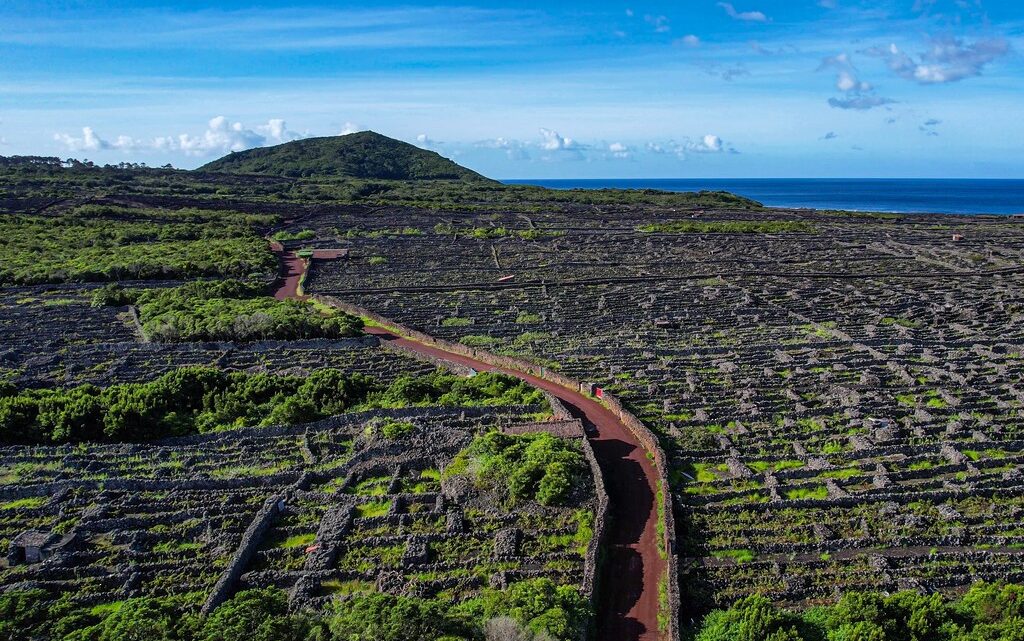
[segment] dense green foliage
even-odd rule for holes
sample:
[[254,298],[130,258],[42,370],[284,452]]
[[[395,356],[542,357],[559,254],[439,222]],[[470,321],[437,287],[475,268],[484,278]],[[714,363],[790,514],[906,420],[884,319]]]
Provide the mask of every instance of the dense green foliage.
[[458,454],[445,471],[445,475],[470,474],[480,486],[496,490],[509,502],[535,500],[544,505],[555,505],[563,503],[570,493],[574,481],[584,470],[584,459],[578,448],[572,441],[557,438],[547,433],[510,435],[499,432],[490,432],[476,437],[468,447]]
[[271,237],[274,240],[282,241],[301,240],[310,240],[316,238],[316,232],[309,229],[304,229],[296,232],[282,231],[275,232]]
[[335,310],[318,308],[310,303],[293,300],[280,301],[262,294],[262,287],[233,280],[189,283],[180,287],[126,291],[116,286],[105,287],[94,294],[93,303],[97,305],[109,304],[118,305],[133,303],[138,306],[140,321],[148,339],[161,342],[212,340],[231,340],[336,338],[360,335],[363,325],[361,319]]
[[509,616],[527,628],[566,641],[577,639],[591,612],[576,588],[556,585],[547,578],[517,582],[504,591],[484,589],[479,597],[456,605],[446,601],[368,593],[337,602],[324,613],[289,614],[285,592],[273,588],[240,592],[202,619],[197,615],[195,605],[179,597],[137,598],[96,608],[77,606],[66,596],[54,601],[45,590],[14,590],[0,595],[0,636],[1,640],[44,639],[55,641],[439,641],[483,641],[483,623],[496,616]]
[[652,223],[637,227],[637,231],[652,233],[769,233],[813,232],[814,228],[812,224],[796,221],[705,221],[681,220],[664,223]]
[[350,203],[420,207],[437,211],[489,211],[498,206],[507,211],[528,213],[594,205],[649,205],[672,208],[705,208],[758,209],[760,203],[725,192],[704,191],[683,193],[654,190],[554,190],[525,185],[505,185],[490,181],[409,181],[316,176],[304,179],[260,175],[155,169],[133,166],[105,167],[54,158],[0,158],[0,212],[4,211],[2,198],[35,198],[40,199],[79,197],[83,191],[116,190],[119,196],[171,194],[178,198],[231,199],[244,198],[252,202],[283,203]]
[[446,406],[538,405],[548,406],[543,393],[517,378],[495,372],[483,372],[467,378],[454,375],[442,370],[435,371],[422,376],[400,376],[385,392],[370,399],[373,407],[392,408],[439,405]]
[[1024,638],[1024,586],[995,583],[978,583],[960,598],[950,599],[939,594],[923,595],[912,592],[900,592],[892,595],[864,592],[848,592],[834,605],[809,609],[802,613],[789,612],[774,605],[767,599],[758,595],[747,597],[728,610],[711,612],[699,628],[692,631],[692,641],[1018,641]]
[[329,369],[319,370],[305,377],[266,374],[227,373],[210,367],[190,367],[174,370],[146,383],[125,383],[103,388],[88,384],[68,389],[44,389],[15,392],[7,387],[7,396],[0,396],[0,443],[58,443],[92,441],[141,441],[242,427],[301,424],[354,409],[395,408],[419,405],[514,405],[540,403],[544,398],[519,380],[499,374],[483,374],[467,379],[438,371],[424,376],[400,378],[385,389],[368,376]]
[[342,177],[405,180],[428,180],[443,179],[466,180],[484,180],[482,176],[458,165],[436,153],[368,131],[341,136],[302,139],[271,147],[257,148],[231,154],[200,167],[201,171],[263,174],[292,177]]
[[526,229],[513,229],[502,226],[478,227],[459,227],[449,223],[437,223],[433,229],[437,234],[466,236],[479,239],[493,239],[514,236],[526,240],[537,240],[542,238],[559,237],[565,232],[530,228]]
[[277,263],[255,228],[273,221],[272,217],[251,216],[235,212],[187,209],[174,211],[95,206],[80,206],[67,214],[55,217],[17,215],[0,217],[0,283],[34,284],[50,282],[180,278],[202,276],[242,276],[273,273]]

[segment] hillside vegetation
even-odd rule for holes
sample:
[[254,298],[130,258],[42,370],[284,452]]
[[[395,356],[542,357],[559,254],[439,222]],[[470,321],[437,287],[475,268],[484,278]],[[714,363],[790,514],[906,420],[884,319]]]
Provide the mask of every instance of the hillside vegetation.
[[271,147],[257,148],[230,154],[201,167],[199,171],[275,175],[295,178],[310,177],[332,177],[405,180],[456,180],[485,181],[484,177],[433,152],[373,132],[367,131],[342,136],[311,138],[294,141]]

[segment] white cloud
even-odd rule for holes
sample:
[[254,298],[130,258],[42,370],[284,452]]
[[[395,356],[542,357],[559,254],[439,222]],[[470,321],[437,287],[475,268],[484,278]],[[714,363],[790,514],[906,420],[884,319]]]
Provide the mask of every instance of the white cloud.
[[345,122],[339,135],[347,135],[361,131],[357,124],[350,122]]
[[265,131],[268,138],[277,142],[287,142],[304,138],[309,137],[308,132],[302,134],[289,130],[284,119],[276,118],[268,120],[267,124],[256,129],[260,131]]
[[872,96],[851,96],[844,98],[829,98],[828,103],[831,107],[846,110],[856,110],[865,111],[873,108],[895,103],[894,100],[878,96]]
[[518,140],[499,137],[494,139],[477,142],[475,146],[482,148],[504,150],[509,160],[530,160],[530,155],[527,149],[527,143]]
[[950,83],[981,75],[988,64],[1009,53],[1010,47],[1007,41],[1001,38],[983,39],[970,44],[952,37],[932,39],[930,49],[920,55],[920,59],[916,61],[908,54],[899,49],[896,44],[868,49],[863,53],[884,59],[889,68],[899,77],[925,85]]
[[82,128],[82,134],[80,138],[64,133],[56,133],[53,139],[62,144],[70,151],[95,151],[112,150],[133,151],[145,147],[145,144],[128,136],[120,135],[113,141],[109,141],[102,138],[97,134],[92,127],[87,126]]
[[571,138],[563,137],[556,131],[544,128],[539,130],[542,137],[541,148],[547,151],[575,151],[581,149],[581,145]]
[[701,43],[700,37],[690,34],[685,36],[678,41],[682,44],[689,47],[699,47]]
[[156,148],[166,150],[179,151],[191,156],[201,156],[226,153],[266,145],[267,137],[254,130],[245,128],[240,122],[230,123],[225,116],[216,116],[209,121],[206,131],[201,136],[193,136],[184,133],[174,137],[161,137],[154,141]]
[[631,149],[625,144],[618,142],[614,142],[608,145],[607,150],[613,158],[620,159],[631,159],[633,155]]
[[895,102],[891,99],[875,95],[874,88],[871,84],[860,79],[858,72],[847,53],[841,53],[837,55],[825,58],[817,70],[836,69],[837,73],[835,85],[838,90],[844,93],[844,97],[828,99],[828,104],[834,108],[849,110],[867,110]]
[[673,154],[682,159],[691,154],[718,154],[722,153],[735,154],[739,153],[736,149],[722,140],[718,135],[708,134],[696,141],[688,139],[681,142],[669,141],[664,143],[654,142],[647,143],[645,147],[649,153],[660,154]]
[[733,4],[726,2],[720,2],[716,5],[724,9],[731,18],[742,21],[757,22],[768,22],[769,18],[762,11],[747,11],[741,12],[736,10]]
[[443,143],[430,138],[427,134],[423,133],[416,136],[416,145],[425,149],[435,150]]
[[670,31],[669,20],[665,15],[645,15],[643,20],[654,27],[655,32],[660,33],[664,33]]
[[691,147],[691,151],[695,151],[703,153],[718,153],[723,151],[722,140],[716,135],[709,134],[704,136],[700,143]]
[[206,130],[198,137],[187,133],[156,137],[149,141],[139,140],[123,134],[111,141],[102,137],[90,126],[83,127],[81,137],[62,133],[55,134],[54,139],[71,151],[164,151],[177,152],[192,156],[203,156],[228,153],[266,145],[287,142],[307,137],[308,133],[301,134],[289,129],[284,119],[274,118],[252,129],[246,127],[240,122],[229,122],[225,116],[217,116],[208,121]]

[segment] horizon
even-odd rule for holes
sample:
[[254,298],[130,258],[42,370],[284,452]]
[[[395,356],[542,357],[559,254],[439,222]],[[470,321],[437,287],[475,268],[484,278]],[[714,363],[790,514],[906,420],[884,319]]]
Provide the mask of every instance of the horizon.
[[99,6],[79,0],[13,0],[0,10],[0,53],[8,63],[0,76],[0,154],[76,157],[101,163],[138,162],[192,169],[232,151],[369,129],[439,153],[482,174],[508,180],[591,179],[735,179],[802,179],[902,177],[906,179],[1021,179],[1024,129],[1020,127],[1024,8],[1007,0],[803,0],[697,1],[686,7],[663,1],[538,4],[411,2],[398,8],[378,1],[343,5],[270,3],[255,9],[235,0],[210,8],[203,3],[112,0]]

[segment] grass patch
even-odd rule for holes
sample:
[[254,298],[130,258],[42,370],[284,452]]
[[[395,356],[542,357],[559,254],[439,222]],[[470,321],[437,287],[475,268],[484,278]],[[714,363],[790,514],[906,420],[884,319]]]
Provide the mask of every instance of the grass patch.
[[500,339],[485,335],[468,335],[461,338],[459,342],[470,347],[489,347],[500,343]]
[[376,592],[376,587],[373,582],[355,579],[348,580],[331,579],[321,582],[321,589],[329,595],[338,597]]
[[741,564],[753,561],[756,559],[756,555],[751,549],[730,549],[712,552],[712,556],[721,559],[733,559],[736,563]]
[[391,505],[391,501],[375,501],[366,503],[356,506],[357,515],[362,518],[367,518],[383,516],[389,512]]
[[292,535],[281,541],[274,546],[275,548],[289,549],[302,547],[306,547],[314,543],[316,537],[315,533],[305,533],[307,534]]
[[787,498],[791,500],[825,500],[829,494],[826,486],[818,486],[811,488],[796,488],[786,491]]
[[7,502],[0,505],[0,510],[31,509],[42,507],[48,501],[48,497],[25,497],[27,498],[18,499]]

